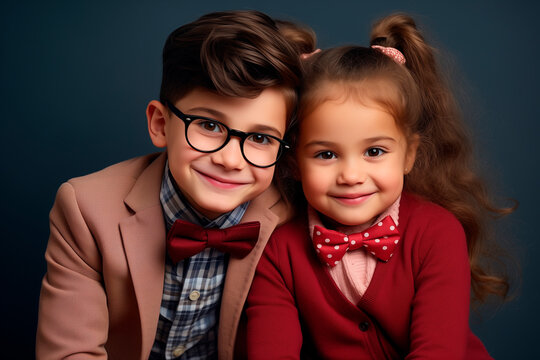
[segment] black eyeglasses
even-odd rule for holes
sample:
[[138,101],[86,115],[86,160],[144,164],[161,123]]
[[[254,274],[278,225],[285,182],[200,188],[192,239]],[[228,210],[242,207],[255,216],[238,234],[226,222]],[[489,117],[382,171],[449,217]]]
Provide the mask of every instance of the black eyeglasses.
[[264,168],[272,166],[276,163],[285,150],[291,148],[286,142],[275,136],[263,133],[255,132],[245,132],[229,128],[228,126],[216,120],[201,116],[184,114],[170,102],[166,101],[168,107],[175,115],[185,123],[185,134],[186,140],[191,147],[199,152],[210,153],[215,152],[225,147],[230,140],[232,136],[240,138],[240,148],[244,159],[250,164],[257,167]]

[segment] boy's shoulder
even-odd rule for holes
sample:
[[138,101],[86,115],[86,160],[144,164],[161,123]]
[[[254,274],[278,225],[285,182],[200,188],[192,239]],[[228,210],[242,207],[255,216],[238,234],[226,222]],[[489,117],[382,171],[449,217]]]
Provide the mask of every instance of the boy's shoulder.
[[[64,191],[73,192],[79,203],[94,204],[99,203],[107,204],[123,202],[126,197],[133,189],[136,184],[140,182],[147,189],[142,189],[141,192],[153,193],[157,191],[159,194],[159,187],[165,163],[165,157],[164,153],[156,153],[134,158],[120,162],[93,173],[78,177],[73,178],[64,183],[59,190],[59,195]],[[148,178],[143,181],[138,181],[144,177]]]
[[80,185],[90,183],[90,184],[103,182],[114,181],[114,179],[123,178],[137,179],[142,172],[155,160],[163,153],[155,153],[133,158],[108,166],[105,168],[89,174],[69,179],[68,182],[74,185]]

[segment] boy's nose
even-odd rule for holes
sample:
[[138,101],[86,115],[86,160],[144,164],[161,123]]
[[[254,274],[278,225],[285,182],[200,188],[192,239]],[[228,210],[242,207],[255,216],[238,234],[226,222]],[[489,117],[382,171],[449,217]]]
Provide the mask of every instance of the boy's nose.
[[247,164],[242,154],[241,150],[241,146],[240,139],[235,137],[231,137],[230,141],[223,148],[216,152],[211,154],[211,157],[214,164],[222,166],[228,170],[240,169],[244,168]]

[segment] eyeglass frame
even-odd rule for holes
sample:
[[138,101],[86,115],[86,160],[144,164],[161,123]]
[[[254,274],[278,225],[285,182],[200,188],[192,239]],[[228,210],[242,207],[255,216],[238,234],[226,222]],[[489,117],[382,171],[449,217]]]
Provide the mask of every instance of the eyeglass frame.
[[[251,165],[260,168],[267,168],[275,165],[286,150],[290,149],[290,145],[283,140],[275,136],[269,134],[257,132],[245,132],[238,130],[229,128],[226,124],[214,119],[202,116],[196,115],[185,114],[174,105],[170,101],[166,100],[167,107],[171,110],[174,115],[184,122],[185,126],[185,139],[192,149],[204,153],[211,153],[219,151],[228,144],[233,136],[240,138],[240,147],[241,153],[245,161]],[[227,137],[221,146],[213,150],[201,150],[192,145],[187,135],[189,126],[191,123],[198,119],[207,120],[218,124],[224,127],[227,131]],[[274,162],[269,165],[261,166],[250,161],[246,156],[244,152],[244,145],[246,138],[252,135],[260,135],[270,137],[279,142],[279,148]]]

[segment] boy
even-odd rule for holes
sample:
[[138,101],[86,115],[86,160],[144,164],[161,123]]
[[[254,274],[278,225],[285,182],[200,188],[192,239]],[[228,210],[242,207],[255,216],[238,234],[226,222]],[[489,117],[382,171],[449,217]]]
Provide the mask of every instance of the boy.
[[[51,232],[46,253],[47,269],[41,290],[36,349],[38,359],[204,359],[211,358],[232,359],[243,347],[234,345],[243,340],[237,334],[245,300],[258,259],[273,229],[288,218],[288,209],[276,188],[271,186],[276,162],[287,146],[282,140],[295,105],[300,72],[298,47],[282,35],[269,17],[253,10],[209,14],[170,33],[163,50],[163,76],[159,101],[151,101],[147,108],[148,131],[154,145],[167,148],[164,153],[149,155],[119,163],[96,173],[71,180],[61,186],[50,215]],[[244,238],[222,241],[241,222]],[[204,234],[202,240],[182,233],[185,229]]]

